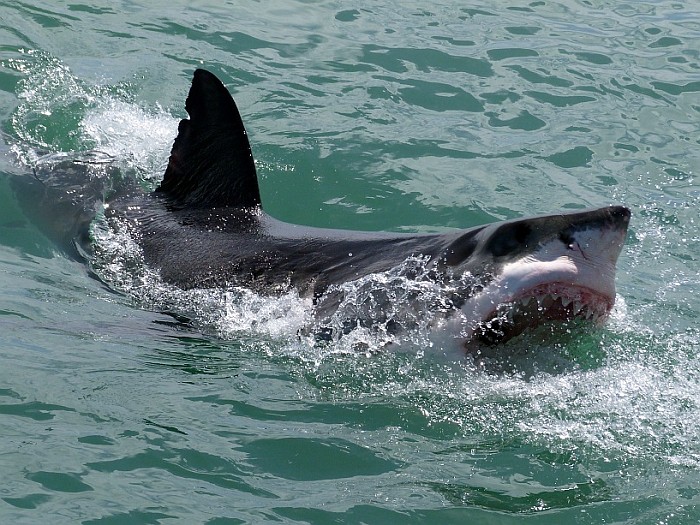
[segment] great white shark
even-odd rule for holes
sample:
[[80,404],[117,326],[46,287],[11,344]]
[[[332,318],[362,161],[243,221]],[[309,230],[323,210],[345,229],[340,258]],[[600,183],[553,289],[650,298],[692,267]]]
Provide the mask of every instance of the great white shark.
[[[266,296],[295,290],[300,296],[313,298],[318,319],[326,318],[338,304],[340,287],[368,276],[394,270],[413,257],[424,261],[423,277],[450,288],[449,302],[443,304],[443,325],[467,345],[475,342],[491,345],[502,343],[530,328],[549,322],[581,319],[600,324],[609,314],[615,301],[615,271],[630,219],[629,208],[616,206],[503,221],[445,234],[406,234],[323,229],[281,222],[264,212],[251,147],[239,111],[230,93],[214,74],[200,68],[195,71],[185,107],[190,118],[181,120],[163,179],[153,193],[144,192],[135,184],[118,184],[104,203],[105,178],[75,178],[66,186],[66,173],[82,171],[80,161],[56,162],[19,184],[26,206],[42,211],[44,225],[74,253],[90,257],[89,226],[103,205],[104,217],[121,221],[142,250],[146,264],[157,270],[164,281],[183,289],[241,286]],[[372,320],[350,319],[350,323]]]

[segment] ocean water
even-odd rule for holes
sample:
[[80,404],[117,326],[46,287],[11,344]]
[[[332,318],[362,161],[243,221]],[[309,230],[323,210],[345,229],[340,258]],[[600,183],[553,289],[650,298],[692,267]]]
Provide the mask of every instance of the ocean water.
[[[669,0],[616,2],[574,0],[450,2],[190,2],[2,1],[0,5],[0,471],[0,523],[114,524],[335,523],[553,523],[687,524],[700,522],[700,212],[700,3]],[[280,220],[325,227],[416,232],[444,231],[508,218],[622,202],[633,210],[632,225],[618,268],[618,300],[609,323],[601,329],[525,336],[481,364],[419,333],[393,346],[360,331],[329,345],[315,345],[296,334],[308,319],[308,305],[293,294],[270,300],[243,290],[181,292],[164,286],[138,262],[128,240],[96,223],[93,233],[100,257],[90,267],[67,257],[41,232],[9,185],[11,176],[28,176],[45,155],[77,157],[96,151],[152,189],[162,175],[193,72],[199,66],[213,70],[234,94],[251,138],[265,209]]]

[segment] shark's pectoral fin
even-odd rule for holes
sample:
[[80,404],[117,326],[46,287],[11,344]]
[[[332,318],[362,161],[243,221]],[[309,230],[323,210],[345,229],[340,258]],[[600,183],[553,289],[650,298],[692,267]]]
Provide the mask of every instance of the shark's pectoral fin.
[[261,204],[254,162],[246,131],[234,100],[218,78],[206,70],[198,69],[195,73],[186,103],[186,109],[190,117],[181,121],[163,180],[156,191],[167,195],[181,205],[188,207],[253,207]]

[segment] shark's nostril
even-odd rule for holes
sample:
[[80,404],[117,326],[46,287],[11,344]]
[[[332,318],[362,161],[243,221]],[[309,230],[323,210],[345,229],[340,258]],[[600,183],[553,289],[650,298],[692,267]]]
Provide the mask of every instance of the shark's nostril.
[[616,206],[611,208],[610,215],[614,222],[618,224],[628,224],[631,217],[631,211],[627,207],[621,206]]
[[567,230],[560,232],[559,239],[569,250],[573,250],[575,245],[575,241],[573,237],[569,231]]

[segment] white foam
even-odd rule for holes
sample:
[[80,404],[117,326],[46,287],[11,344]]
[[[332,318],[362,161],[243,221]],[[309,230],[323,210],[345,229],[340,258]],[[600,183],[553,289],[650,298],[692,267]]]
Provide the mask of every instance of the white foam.
[[147,179],[159,179],[166,168],[169,151],[177,132],[177,120],[159,107],[147,110],[131,103],[111,98],[104,98],[95,107],[90,109],[79,124],[85,141],[94,144],[94,148],[104,152],[130,167],[135,168]]
[[125,83],[115,86],[90,85],[79,79],[59,60],[44,52],[27,50],[23,58],[6,60],[6,65],[25,74],[18,87],[18,96],[20,103],[11,116],[12,129],[19,139],[11,149],[21,162],[30,165],[45,154],[75,151],[98,150],[110,156],[118,165],[137,170],[145,178],[160,177],[165,167],[170,149],[177,131],[178,120],[160,107],[144,108],[133,102],[133,87]]

